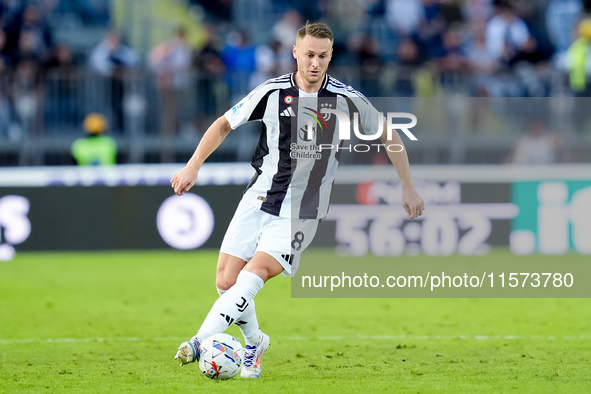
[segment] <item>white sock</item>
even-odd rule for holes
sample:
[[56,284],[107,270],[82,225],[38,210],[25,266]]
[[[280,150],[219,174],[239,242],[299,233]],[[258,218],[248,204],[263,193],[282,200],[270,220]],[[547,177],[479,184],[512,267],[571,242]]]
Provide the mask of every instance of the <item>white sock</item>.
[[[256,314],[255,304],[254,299],[246,309],[243,314],[238,321],[234,322],[240,330],[244,338],[246,345],[254,346],[258,346],[262,338],[262,332],[259,327],[258,320]],[[216,287],[219,295],[221,296],[228,290],[223,290]]]
[[[221,295],[212,307],[199,330],[196,336],[199,341],[203,341],[208,337],[214,334],[224,332],[231,324],[239,321],[245,314],[249,307],[254,305],[253,300],[256,295],[264,285],[264,281],[257,275],[247,271],[242,270],[239,274],[235,284]],[[260,339],[252,338],[258,335],[258,324],[253,307],[252,312],[255,318],[254,321],[249,315],[249,320],[245,320],[247,328],[247,335],[244,336],[247,343],[255,341],[260,342]],[[256,329],[253,329],[251,322],[255,324]]]

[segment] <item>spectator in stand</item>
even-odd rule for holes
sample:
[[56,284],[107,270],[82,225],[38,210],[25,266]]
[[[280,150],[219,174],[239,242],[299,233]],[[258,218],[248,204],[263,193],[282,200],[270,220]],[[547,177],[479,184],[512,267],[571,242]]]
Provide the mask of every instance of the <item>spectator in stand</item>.
[[493,11],[492,0],[465,0],[463,8],[463,13],[465,16],[467,21],[476,20],[483,20],[488,21],[493,15]]
[[382,76],[384,68],[384,63],[380,56],[379,44],[376,39],[368,35],[363,35],[351,39],[349,44],[350,50],[355,56],[355,62],[358,70],[360,90],[368,97],[378,97],[382,96]]
[[78,88],[79,76],[75,67],[71,50],[66,44],[58,44],[50,52],[49,58],[43,66],[44,72],[45,98],[45,117],[47,125],[78,127],[81,119],[78,110],[79,93]]
[[[489,33],[496,22],[497,46],[500,39],[502,40],[502,54],[500,58],[503,65],[511,70],[511,74],[505,74],[502,95],[528,97],[538,97],[547,95],[550,83],[541,77],[546,69],[547,61],[551,56],[553,50],[545,33],[535,25],[539,24],[536,19],[537,9],[534,2],[519,2],[509,3],[505,0],[501,0],[496,4],[497,15],[488,23]],[[490,34],[487,38],[490,50],[491,44],[491,38],[496,34]],[[532,28],[528,27],[528,22]]]
[[486,38],[486,21],[482,19],[473,19],[470,28],[471,33],[468,42],[466,43],[467,71],[473,76],[471,82],[471,94],[477,97],[498,96],[495,90],[498,86],[495,75],[499,68],[499,62],[488,50]]
[[591,97],[591,83],[589,83],[589,77],[591,74],[591,18],[586,18],[579,23],[578,30],[578,39],[572,43],[568,50],[562,66],[569,72],[569,80],[570,86],[576,97]]
[[34,34],[29,31],[24,31],[20,34],[17,48],[13,51],[13,61],[16,66],[24,60],[30,60],[34,62],[40,70],[42,64],[44,63],[44,59],[38,49]]
[[81,166],[99,166],[112,165],[116,164],[117,154],[117,144],[113,138],[105,134],[107,127],[107,120],[100,114],[96,113],[92,113],[87,115],[84,121],[83,126],[87,136],[77,139],[72,145],[71,152],[77,164]]
[[78,0],[76,6],[84,24],[87,25],[93,25],[108,26],[110,17],[111,0]]
[[258,45],[255,52],[256,62],[256,70],[252,75],[250,81],[250,86],[251,90],[255,88],[261,83],[278,75],[282,75],[295,71],[295,65],[293,57],[283,51],[282,50],[282,45],[279,41],[275,40],[268,45]]
[[582,0],[550,0],[545,12],[546,22],[546,27],[551,41],[555,47],[557,53],[564,53],[569,47],[576,37],[576,23],[583,8]]
[[272,30],[274,39],[280,43],[281,51],[291,56],[294,39],[298,29],[302,26],[302,18],[298,11],[294,10],[290,10],[283,14],[282,18],[274,25]]
[[514,14],[519,18],[524,21],[529,31],[530,37],[529,41],[521,52],[518,61],[523,61],[534,64],[543,65],[546,61],[550,59],[555,51],[554,45],[552,43],[544,26],[543,10],[539,2],[525,1],[513,1]]
[[552,164],[557,162],[560,142],[556,135],[547,131],[546,127],[544,122],[536,119],[531,121],[527,124],[527,128],[526,132],[517,142],[508,158],[508,162],[514,164]]
[[160,96],[161,122],[160,127],[162,136],[169,137],[162,143],[161,162],[170,162],[174,161],[174,151],[173,147],[169,145],[167,140],[178,132],[180,125],[180,116],[179,111],[182,95],[185,93],[189,83],[189,70],[191,62],[191,49],[187,43],[185,29],[179,28],[175,38],[157,46],[149,53],[149,63],[152,69],[156,74],[158,88]]
[[7,39],[5,31],[1,28],[1,24],[0,27],[0,62],[1,62],[3,66],[8,66],[10,63],[10,58],[4,53],[4,49],[6,45],[6,41]]
[[221,54],[223,60],[227,71],[226,78],[231,102],[235,103],[239,101],[241,97],[249,92],[249,83],[251,74],[256,70],[255,46],[250,43],[250,39],[246,32],[242,31],[235,31],[228,34],[227,43]]
[[19,56],[18,52],[21,50],[20,46],[22,41],[21,36],[26,34],[27,46],[40,59],[45,59],[49,51],[53,44],[51,32],[47,24],[41,17],[38,8],[32,5],[28,5],[20,13],[16,14],[11,23],[6,28],[8,41],[7,42],[7,49],[13,57],[13,64],[18,63],[17,56]]
[[396,68],[396,77],[394,85],[394,95],[397,97],[411,97],[415,96],[415,89],[413,79],[415,71],[422,63],[422,61],[417,44],[409,38],[405,38],[400,43],[397,50],[398,60],[398,65]]
[[58,44],[50,50],[49,57],[43,67],[49,70],[54,69],[58,69],[66,71],[72,71],[73,65],[73,56],[70,47],[65,44]]
[[130,47],[122,43],[120,34],[115,31],[110,31],[104,38],[93,50],[89,60],[91,68],[104,76],[108,91],[110,91],[110,99],[112,115],[114,120],[114,129],[120,133],[124,128],[124,113],[123,108],[124,88],[124,84],[128,71],[139,64],[139,57],[135,51]]
[[18,12],[20,6],[20,2],[17,2],[13,0],[0,0],[0,18],[4,23],[5,25],[9,23]]
[[5,52],[7,38],[6,35],[5,31],[1,28],[0,29],[0,62],[2,65],[3,69],[5,69],[9,68],[12,64],[12,60],[9,55]]
[[42,86],[41,82],[42,60],[38,52],[34,34],[29,31],[23,31],[20,35],[18,46],[14,52],[15,74],[13,89],[15,108],[17,114],[24,131],[29,138],[34,137],[39,131],[38,125],[41,103]]
[[190,0],[190,3],[197,4],[207,11],[208,15],[218,20],[226,22],[230,22],[232,17],[232,4],[233,0],[218,0],[214,1],[208,0]]
[[424,17],[424,9],[420,0],[387,0],[385,6],[386,20],[390,28],[396,35],[404,37],[412,36],[416,33],[419,26]]
[[461,5],[459,0],[440,0],[441,16],[444,22],[446,29],[448,29],[452,26],[462,25],[465,21],[465,16]]
[[206,26],[205,31],[206,37],[205,44],[197,54],[194,60],[198,73],[197,80],[197,108],[196,127],[199,132],[204,132],[206,127],[212,123],[212,117],[218,113],[219,91],[218,86],[222,84],[226,69],[221,56],[221,40],[216,33],[213,26]]
[[[26,142],[39,140],[45,130],[41,126],[43,84],[41,82],[41,67],[42,63],[39,55],[36,50],[34,35],[30,31],[25,31],[20,34],[18,46],[14,51],[16,62],[13,68],[11,86],[11,93],[16,121],[11,125],[9,132],[15,140],[21,139]],[[19,157],[19,165],[37,165],[42,164],[42,159],[29,144],[25,143]]]
[[513,64],[522,52],[526,52],[531,50],[532,40],[529,30],[524,21],[516,16],[508,0],[494,0],[495,16],[488,22],[486,30],[486,38],[489,52],[492,56],[503,64],[508,66]]
[[452,90],[459,86],[458,80],[465,71],[467,65],[467,61],[465,55],[462,44],[462,30],[460,25],[453,26],[443,34],[442,56],[436,59],[437,66],[440,77],[440,82],[443,88],[448,88]]
[[7,72],[10,66],[10,58],[7,56],[2,54],[2,50],[5,46],[6,38],[4,31],[0,28],[0,138],[11,135],[9,135],[9,131],[11,124],[10,92],[10,80],[7,76]]
[[[365,16],[367,13],[368,1],[363,1],[325,0],[324,13],[324,18],[330,26],[334,34],[337,48],[336,54],[338,55],[338,48],[347,45],[347,37],[353,33],[358,32],[367,26],[367,22]],[[335,48],[333,48],[333,59],[331,60],[334,65],[335,57]]]
[[442,9],[438,1],[434,0],[421,0],[423,9],[423,17],[420,22],[416,34],[419,41],[422,52],[429,58],[434,58],[441,57],[444,51],[442,38],[446,28],[445,21],[442,13]]

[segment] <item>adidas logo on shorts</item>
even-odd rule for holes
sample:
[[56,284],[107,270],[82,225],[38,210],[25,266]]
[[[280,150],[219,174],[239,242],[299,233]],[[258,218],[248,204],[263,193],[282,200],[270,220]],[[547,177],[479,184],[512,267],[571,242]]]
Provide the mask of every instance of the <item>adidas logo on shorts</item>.
[[292,254],[282,254],[281,256],[289,265],[293,265],[292,264],[294,258],[294,255]]

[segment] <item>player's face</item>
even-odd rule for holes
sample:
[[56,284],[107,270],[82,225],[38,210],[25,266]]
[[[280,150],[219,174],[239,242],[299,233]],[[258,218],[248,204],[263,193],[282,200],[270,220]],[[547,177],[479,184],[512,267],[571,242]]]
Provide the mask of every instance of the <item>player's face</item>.
[[298,38],[293,48],[293,55],[297,62],[298,73],[303,79],[306,84],[311,87],[322,83],[332,55],[332,43],[330,39],[326,38],[316,38],[308,35],[303,38]]

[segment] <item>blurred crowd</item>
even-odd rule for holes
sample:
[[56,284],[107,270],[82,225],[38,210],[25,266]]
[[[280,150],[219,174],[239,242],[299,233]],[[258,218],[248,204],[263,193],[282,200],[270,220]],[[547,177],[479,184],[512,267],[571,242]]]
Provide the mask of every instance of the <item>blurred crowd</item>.
[[[104,113],[113,134],[126,135],[134,117],[143,116],[149,120],[134,123],[163,136],[174,137],[184,132],[201,134],[209,122],[262,81],[294,70],[295,64],[291,52],[297,29],[307,20],[327,22],[336,34],[330,74],[358,88],[368,97],[410,97],[439,96],[512,97],[590,96],[591,54],[588,50],[591,38],[591,0],[322,0],[316,1],[288,0],[184,0],[179,2],[199,16],[196,21],[202,28],[203,36],[198,45],[190,44],[182,24],[171,30],[169,40],[154,45],[147,54],[126,43],[121,29],[110,29],[109,0],[0,0],[0,137],[14,141],[40,133],[53,125],[61,130],[79,126],[87,112]],[[56,41],[50,17],[63,7],[77,14],[83,23],[105,27],[102,40],[82,50],[71,48],[66,40]],[[88,104],[80,93],[86,78],[93,78],[105,93],[103,106]],[[159,145],[161,162],[176,160],[174,141],[165,138]],[[128,80],[142,78],[143,94],[130,94]],[[157,96],[157,110],[153,112],[149,104],[150,96]],[[251,19],[248,15],[263,15],[258,19]]]
[[[58,13],[76,13],[79,23],[94,27],[106,27],[109,22],[109,0],[73,0],[69,1],[57,0],[0,0],[0,137],[17,142],[27,137],[34,137],[40,135],[46,120],[50,123],[60,118],[76,124],[83,118],[78,111],[81,99],[76,96],[76,87],[72,77],[79,66],[85,66],[85,54],[74,52],[68,43],[56,40],[52,16]],[[45,92],[50,92],[49,100],[44,100]],[[54,75],[50,80],[49,75]]]
[[[266,35],[260,33],[256,25],[230,31],[225,37],[225,44],[220,49],[232,86],[243,84],[244,75],[252,75],[250,86],[268,77],[292,70],[294,65],[290,55],[295,30],[307,20],[322,20],[328,23],[335,33],[335,48],[332,67],[350,67],[355,71],[344,75],[359,85],[366,96],[417,96],[459,94],[466,96],[539,97],[571,93],[561,89],[554,77],[560,75],[568,77],[575,65],[569,50],[578,38],[591,39],[591,30],[579,27],[591,11],[591,0],[324,0],[316,1],[274,1],[276,9],[285,10]],[[232,1],[210,2],[196,0],[220,19],[232,24]],[[250,43],[249,35],[266,38],[267,42]],[[576,94],[586,94],[580,86],[566,84]],[[235,61],[237,54],[244,61]],[[236,75],[236,69],[245,74]]]

